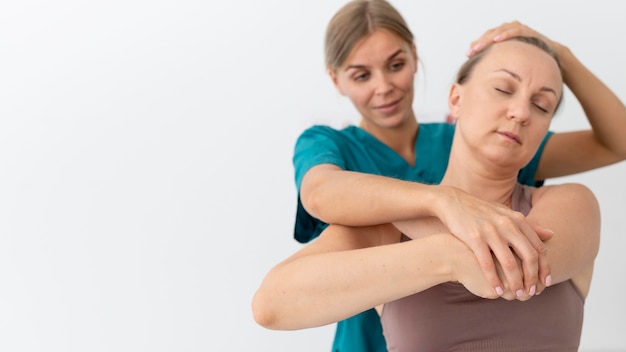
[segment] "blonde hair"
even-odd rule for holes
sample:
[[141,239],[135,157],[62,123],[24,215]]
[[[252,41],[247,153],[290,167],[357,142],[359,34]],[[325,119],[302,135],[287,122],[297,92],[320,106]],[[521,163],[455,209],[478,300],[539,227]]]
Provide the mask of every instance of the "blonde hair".
[[373,32],[377,29],[386,29],[395,33],[409,44],[412,45],[414,41],[414,37],[408,26],[403,18],[400,14],[391,4],[384,0],[352,0],[342,7],[332,18],[327,27],[325,39],[325,62],[327,69],[335,70],[343,64],[350,54],[353,49],[360,40]]

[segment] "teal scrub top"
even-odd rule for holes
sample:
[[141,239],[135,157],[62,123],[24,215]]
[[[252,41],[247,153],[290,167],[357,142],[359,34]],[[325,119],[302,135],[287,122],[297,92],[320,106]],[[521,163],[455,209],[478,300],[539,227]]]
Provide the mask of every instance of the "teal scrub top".
[[[448,123],[420,123],[415,146],[416,159],[413,167],[392,149],[359,127],[351,126],[341,129],[336,129],[326,126],[314,126],[304,131],[296,141],[293,160],[298,197],[298,201],[294,233],[295,239],[303,244],[317,237],[327,224],[309,214],[302,205],[299,192],[302,180],[307,171],[314,166],[321,164],[332,164],[346,170],[378,175],[427,184],[438,184],[442,178],[447,167],[455,126]],[[337,323],[332,352],[383,352],[387,351],[378,314],[374,308]],[[540,156],[547,140],[552,133],[548,132],[536,154],[528,165],[520,171],[518,178],[519,182],[526,185],[541,186],[541,182],[536,182],[534,178],[538,165]]]

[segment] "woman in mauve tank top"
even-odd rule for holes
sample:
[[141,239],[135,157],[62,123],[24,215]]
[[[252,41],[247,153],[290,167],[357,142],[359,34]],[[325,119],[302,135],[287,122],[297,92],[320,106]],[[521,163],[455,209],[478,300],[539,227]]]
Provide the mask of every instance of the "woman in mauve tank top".
[[[414,294],[384,304],[381,317],[388,351],[576,351],[579,344],[583,320],[583,304],[589,289],[593,264],[599,242],[599,210],[595,198],[587,188],[575,184],[535,188],[519,185],[516,181],[516,167],[529,160],[547,129],[561,98],[562,87],[559,63],[546,44],[536,38],[521,37],[494,45],[464,64],[450,92],[449,105],[457,124],[448,168],[442,182],[520,212],[535,224],[548,225],[548,214],[552,219],[549,227],[555,231],[554,237],[545,242],[553,274],[546,287],[532,287],[529,295],[520,292],[506,292],[499,298],[482,291],[482,284],[474,281],[475,276],[454,275],[458,279],[438,284]],[[410,241],[448,231],[438,219],[426,219],[395,224],[403,232],[402,241]],[[457,256],[453,249],[448,255]]]

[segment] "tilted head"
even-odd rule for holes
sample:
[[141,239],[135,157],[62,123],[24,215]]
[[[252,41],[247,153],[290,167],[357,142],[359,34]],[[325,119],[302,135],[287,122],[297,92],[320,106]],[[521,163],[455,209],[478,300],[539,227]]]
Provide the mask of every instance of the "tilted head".
[[548,130],[553,116],[561,100],[563,89],[563,81],[558,58],[554,52],[538,38],[519,37],[493,44],[469,59],[461,68],[457,76],[457,81],[450,90],[449,105],[452,116],[457,119],[457,131],[455,135],[455,142],[458,137],[463,152],[468,157],[479,155],[501,166],[506,165],[520,168],[527,164],[535,153]]

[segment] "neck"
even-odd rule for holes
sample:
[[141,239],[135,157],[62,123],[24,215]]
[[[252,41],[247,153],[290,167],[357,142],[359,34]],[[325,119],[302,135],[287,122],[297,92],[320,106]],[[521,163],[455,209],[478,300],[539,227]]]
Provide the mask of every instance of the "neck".
[[482,160],[462,155],[462,153],[455,152],[455,148],[453,146],[448,166],[440,185],[452,186],[462,190],[481,199],[498,203],[505,205],[510,206],[511,202],[511,198],[517,179],[518,170],[514,168],[509,168],[509,170],[505,170],[500,166],[491,164]]
[[411,165],[413,166],[415,161],[415,144],[419,126],[416,118],[408,119],[399,125],[391,127],[383,127],[369,123],[364,120],[361,121],[360,128],[366,131],[380,141],[392,149],[407,161]]

